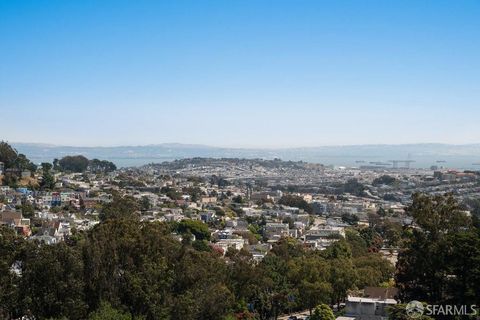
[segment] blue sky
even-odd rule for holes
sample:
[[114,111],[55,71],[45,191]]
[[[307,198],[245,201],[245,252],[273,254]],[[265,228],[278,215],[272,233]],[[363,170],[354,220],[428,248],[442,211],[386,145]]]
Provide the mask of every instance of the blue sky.
[[133,145],[175,142],[237,147],[274,147],[426,142],[471,143],[480,142],[480,1],[443,1],[439,0],[389,1],[225,0],[221,1],[65,0],[0,0],[0,138],[15,142],[41,142],[68,145]]

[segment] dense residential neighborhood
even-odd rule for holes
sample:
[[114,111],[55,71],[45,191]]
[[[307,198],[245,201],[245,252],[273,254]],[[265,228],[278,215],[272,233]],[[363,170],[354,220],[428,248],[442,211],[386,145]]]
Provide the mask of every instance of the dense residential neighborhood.
[[[187,245],[198,251],[216,255],[228,265],[243,265],[238,259],[247,259],[249,268],[259,268],[276,256],[295,261],[300,269],[305,262],[305,274],[290,274],[295,287],[280,289],[286,300],[273,300],[256,305],[254,301],[243,300],[244,306],[226,307],[239,319],[268,319],[305,309],[309,315],[321,302],[330,306],[338,316],[360,319],[381,319],[387,317],[389,308],[401,302],[399,276],[394,272],[399,260],[399,253],[405,244],[405,232],[419,227],[411,211],[422,192],[432,197],[450,194],[459,202],[458,211],[466,217],[479,215],[480,174],[473,171],[458,172],[441,168],[424,169],[369,167],[329,167],[317,164],[279,160],[195,158],[128,168],[117,169],[113,163],[77,156],[71,156],[36,166],[2,142],[0,202],[0,224],[14,232],[15,236],[35,246],[52,246],[71,242],[94,233],[113,222],[133,219],[134,223],[158,224],[180,245]],[[22,263],[14,259],[12,267],[22,278]],[[164,319],[151,310],[143,314],[149,319]],[[15,315],[0,305],[0,313],[9,318]],[[352,278],[341,285],[334,283],[348,275]],[[330,281],[323,270],[332,272]],[[117,301],[106,301],[118,308]],[[307,274],[320,271],[316,276]],[[294,277],[308,277],[303,280]]]
[[36,1],[2,0],[0,8],[0,320],[480,320],[480,40],[480,1],[309,1],[101,0]]

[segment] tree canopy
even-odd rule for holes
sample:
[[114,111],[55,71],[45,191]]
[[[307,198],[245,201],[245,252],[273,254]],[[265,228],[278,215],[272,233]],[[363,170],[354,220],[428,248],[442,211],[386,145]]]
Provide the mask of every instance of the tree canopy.
[[[187,220],[177,223],[173,229],[181,234],[195,234],[196,242],[180,242],[171,236],[172,226],[166,223],[152,222],[142,222],[131,212],[136,209],[129,198],[115,197],[114,201],[104,209],[107,218],[87,232],[77,232],[65,242],[49,245],[26,241],[16,236],[11,229],[0,229],[0,318],[12,319],[29,314],[39,319],[64,318],[73,319],[206,319],[221,320],[230,315],[235,315],[241,319],[269,319],[291,310],[315,309],[320,303],[331,304],[343,300],[349,290],[365,285],[375,285],[392,277],[392,273],[387,269],[375,274],[382,260],[365,251],[357,258],[353,258],[351,243],[341,239],[329,252],[308,251],[294,238],[282,238],[261,262],[256,263],[248,251],[229,250],[223,259],[218,251],[204,248],[199,244],[210,237],[208,226],[199,221]],[[8,271],[12,265],[18,265],[20,276]],[[376,275],[371,278],[359,277],[360,272]],[[371,258],[378,259],[370,263]]]
[[[241,319],[272,319],[291,310],[311,310],[313,318],[331,319],[331,311],[325,306],[343,302],[350,291],[389,283],[394,275],[394,267],[372,248],[385,231],[371,228],[361,230],[348,228],[345,239],[338,239],[324,251],[307,250],[296,238],[281,238],[261,262],[256,262],[248,251],[229,249],[225,256],[206,242],[210,237],[208,226],[199,221],[187,220],[174,224],[140,221],[136,215],[139,203],[133,198],[115,195],[112,203],[104,207],[102,212],[105,216],[100,223],[88,231],[76,231],[67,241],[51,245],[25,241],[9,228],[0,227],[0,318],[9,320],[28,315],[40,319],[178,319],[205,319],[222,320],[234,317]],[[395,276],[403,301],[415,299],[435,304],[475,304],[480,294],[480,241],[479,232],[452,197],[416,195],[408,209],[415,223],[400,232],[402,246]],[[183,235],[195,234],[197,241],[178,241],[172,234],[172,230]],[[391,315],[401,319],[402,315],[396,308]]]
[[59,160],[59,168],[64,171],[77,172],[82,172],[86,171],[87,168],[89,163],[89,160],[85,157],[81,155],[77,155],[75,156],[66,156]]
[[404,243],[404,247],[399,256],[396,279],[401,291],[402,298],[406,301],[413,299],[436,304],[446,303],[468,305],[477,303],[480,295],[480,241],[479,230],[472,225],[471,220],[461,209],[458,203],[451,195],[443,196],[430,196],[422,194],[415,194],[412,203],[407,210],[414,219],[414,226],[407,234],[407,238]]
[[377,178],[374,179],[372,183],[374,186],[387,185],[392,185],[397,182],[397,179],[391,176],[387,175],[382,175],[381,177]]
[[293,207],[299,208],[304,210],[308,213],[313,213],[313,209],[312,205],[305,201],[302,197],[294,195],[285,195],[280,198],[279,203],[280,204],[288,206]]
[[63,171],[76,172],[81,173],[86,171],[87,169],[95,173],[106,173],[111,172],[117,169],[116,165],[109,161],[96,159],[90,160],[82,155],[77,155],[73,156],[66,156],[54,163],[57,165],[55,167]]

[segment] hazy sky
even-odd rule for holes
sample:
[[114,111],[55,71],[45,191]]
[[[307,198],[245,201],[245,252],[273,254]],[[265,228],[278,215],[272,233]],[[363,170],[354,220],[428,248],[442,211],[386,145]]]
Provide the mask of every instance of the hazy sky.
[[0,138],[15,142],[41,142],[71,145],[101,145],[150,144],[167,142],[198,143],[221,146],[308,146],[351,144],[433,142],[462,143],[480,142],[480,1],[426,0],[371,1],[237,0],[207,1],[77,0],[0,0]]

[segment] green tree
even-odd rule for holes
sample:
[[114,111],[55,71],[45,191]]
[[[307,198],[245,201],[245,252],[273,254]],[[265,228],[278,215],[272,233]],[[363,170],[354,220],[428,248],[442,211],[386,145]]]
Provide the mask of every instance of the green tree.
[[47,189],[51,190],[54,189],[55,185],[55,179],[51,172],[52,168],[53,168],[52,164],[48,163],[43,163],[41,164],[42,168],[42,180],[40,185],[42,189]]
[[0,319],[9,319],[16,318],[20,316],[21,303],[19,301],[19,291],[18,284],[19,278],[17,273],[11,272],[11,267],[19,258],[24,250],[26,244],[24,240],[16,235],[13,229],[4,226],[0,226]]
[[12,168],[16,167],[16,162],[18,155],[17,151],[7,143],[3,141],[0,141],[0,162],[4,162],[5,169]]
[[399,246],[402,239],[403,231],[401,223],[391,222],[389,220],[385,220],[380,224],[376,227],[382,238],[383,238],[386,245],[391,247],[395,247]]
[[169,293],[175,280],[173,269],[173,262],[179,260],[180,244],[168,235],[169,230],[164,225],[157,223],[141,223],[135,220],[121,219],[109,219],[95,227],[92,231],[87,234],[83,251],[85,266],[86,300],[91,307],[98,308],[102,302],[109,302],[115,308],[128,307],[133,316],[145,316],[149,319],[169,319],[170,307],[167,302],[171,298]]
[[299,302],[302,308],[309,309],[311,315],[313,309],[320,303],[327,303],[331,301],[332,289],[329,279],[330,271],[328,262],[316,255],[296,258],[293,263],[289,265],[289,275],[292,287],[297,288],[300,301]]
[[260,275],[254,298],[256,302],[258,312],[260,313],[261,319],[276,318],[280,314],[284,312],[288,309],[288,297],[292,290],[289,284],[288,277],[288,263],[284,258],[276,255],[267,255],[262,261],[258,267],[257,271]]
[[200,199],[203,194],[202,190],[198,187],[188,187],[181,190],[185,193],[189,194],[190,196],[190,200],[193,202],[200,200]]
[[182,234],[187,234],[189,233],[195,235],[197,241],[198,240],[210,240],[210,238],[211,234],[207,224],[204,223],[200,221],[196,220],[183,220],[177,224],[176,228],[177,232],[181,233]]
[[311,317],[309,318],[312,320],[334,320],[335,318],[333,312],[329,306],[325,304],[319,304],[315,309]]
[[285,195],[280,198],[279,203],[280,204],[287,206],[299,208],[304,210],[308,213],[311,214],[313,213],[313,209],[312,205],[305,201],[302,197],[294,195]]
[[367,254],[368,250],[367,243],[363,237],[361,237],[358,231],[350,228],[345,230],[345,238],[347,242],[351,249],[352,255],[354,257],[362,256]]
[[[410,320],[413,318],[407,314],[406,311],[406,304],[397,304],[392,306],[387,309],[388,317],[389,320]],[[419,316],[414,318],[417,320],[432,320],[434,319],[430,317],[425,315],[421,315]]]
[[384,175],[380,177],[373,180],[372,184],[375,186],[386,185],[392,185],[396,183],[397,181],[397,179],[391,176],[387,175]]
[[33,205],[32,205],[29,203],[24,203],[21,208],[23,217],[28,218],[32,218],[34,215],[35,210],[34,209]]
[[223,320],[224,316],[228,314],[233,305],[234,299],[234,295],[226,285],[227,277],[227,269],[225,263],[213,253],[196,251],[184,246],[174,266],[175,281],[172,286],[171,291],[174,294],[171,314],[174,319],[202,319]]
[[115,171],[117,168],[115,164],[109,161],[96,159],[95,159],[88,161],[88,165],[87,167],[91,172],[98,173],[107,173]]
[[113,308],[110,304],[106,302],[102,302],[99,308],[95,311],[90,314],[88,319],[91,320],[132,320],[132,316],[129,313],[123,312],[117,309]]
[[42,175],[42,180],[40,185],[42,189],[45,189],[52,190],[55,188],[55,184],[56,182],[54,176],[48,171],[44,171]]
[[60,170],[60,168],[59,159],[55,158],[53,161],[53,169],[56,170]]
[[324,256],[328,259],[350,259],[352,256],[351,248],[350,247],[345,239],[341,239],[337,241],[336,241],[330,245],[327,249],[322,252],[323,256]]
[[240,195],[233,197],[232,200],[234,203],[242,204],[244,201],[242,196]]
[[381,217],[385,217],[387,214],[386,210],[382,207],[379,207],[379,208],[376,213],[377,215]]
[[367,244],[368,250],[374,252],[378,252],[381,248],[383,245],[383,239],[380,234],[376,231],[374,227],[370,227],[360,230],[360,236],[365,240]]
[[422,194],[416,194],[413,198],[413,203],[407,208],[407,212],[413,217],[416,228],[411,229],[404,242],[404,247],[399,255],[397,267],[396,281],[400,288],[402,298],[406,301],[414,299],[437,304],[452,302],[460,302],[464,304],[474,300],[473,296],[478,295],[479,275],[478,265],[474,265],[480,258],[479,251],[474,248],[478,243],[478,233],[473,231],[470,220],[463,212],[458,204],[452,196],[430,196]]
[[393,265],[389,261],[385,259],[379,254],[373,253],[367,255],[359,257],[353,259],[353,263],[356,271],[357,277],[356,287],[362,289],[368,286],[379,286],[381,283],[386,282],[393,278],[395,269]]
[[346,213],[342,215],[342,221],[351,225],[355,225],[357,224],[359,220],[358,216],[353,214]]
[[182,199],[182,194],[173,188],[166,186],[168,187],[162,187],[160,192],[163,194],[166,194],[170,199],[174,200],[178,200]]
[[42,162],[44,163],[41,163],[42,170],[44,171],[48,171],[52,170],[53,166],[53,165],[47,162]]
[[100,217],[102,221],[109,219],[138,219],[136,212],[140,210],[140,207],[136,199],[130,196],[122,196],[117,193],[113,193],[113,201],[104,205],[101,212]]
[[355,178],[349,180],[344,184],[339,187],[338,191],[340,194],[345,193],[349,193],[356,196],[365,196],[365,190],[367,190],[367,188]]
[[58,165],[59,163],[59,168],[63,171],[77,172],[79,173],[83,172],[87,170],[89,164],[89,160],[85,157],[81,155],[76,155],[78,156],[66,156],[59,160]]
[[83,262],[80,252],[74,248],[69,247],[64,243],[60,243],[55,245],[41,245],[31,249],[27,254],[26,258],[22,262],[22,274],[20,288],[21,299],[25,310],[30,310],[34,316],[41,319],[65,317],[72,320],[79,319],[85,319],[87,311],[87,306],[85,302],[83,276]]
[[445,240],[446,244],[445,246],[448,250],[445,255],[445,261],[447,262],[451,275],[447,277],[448,281],[448,289],[447,296],[451,299],[447,299],[453,304],[462,304],[472,305],[477,303],[480,296],[480,238],[478,232],[472,231],[468,232],[461,232],[448,235]]
[[330,261],[330,282],[333,290],[332,293],[332,302],[338,304],[346,298],[348,290],[353,289],[357,280],[357,275],[351,260],[349,259],[341,258],[339,259],[335,259]]
[[0,162],[3,162],[5,170],[14,169],[14,171],[5,173],[3,180],[3,184],[8,185],[12,187],[17,187],[17,183],[20,178],[19,172],[23,170],[29,170],[33,173],[36,169],[36,165],[31,162],[24,154],[19,154],[14,148],[4,141],[0,141]]
[[150,200],[147,196],[142,196],[141,200],[140,201],[140,209],[143,211],[147,211],[151,209],[151,205]]
[[17,158],[15,161],[15,167],[21,170],[29,170],[32,172],[34,172],[36,170],[37,166],[30,161],[24,154],[18,154]]
[[282,259],[287,261],[293,258],[302,256],[306,252],[302,245],[297,239],[290,237],[283,237],[273,245],[271,252],[277,256],[282,258]]

